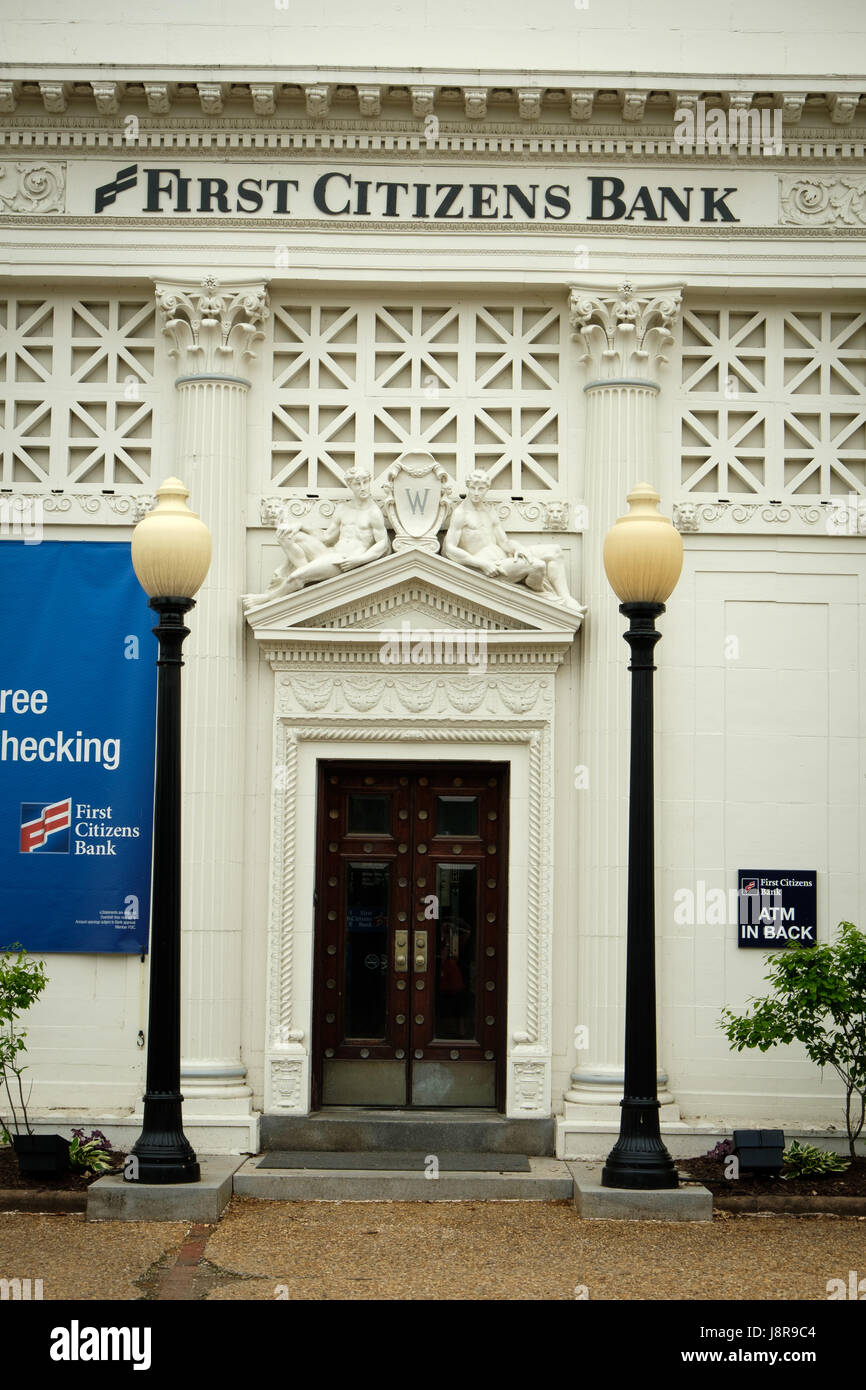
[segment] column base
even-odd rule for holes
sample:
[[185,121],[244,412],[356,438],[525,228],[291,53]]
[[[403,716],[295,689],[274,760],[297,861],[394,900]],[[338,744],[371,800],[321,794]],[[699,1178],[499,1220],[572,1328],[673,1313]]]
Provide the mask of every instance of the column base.
[[184,1099],[184,1116],[195,1117],[222,1115],[228,1117],[248,1117],[252,1110],[252,1090],[246,1083],[246,1069],[240,1062],[206,1061],[190,1061],[181,1062],[180,1084]]

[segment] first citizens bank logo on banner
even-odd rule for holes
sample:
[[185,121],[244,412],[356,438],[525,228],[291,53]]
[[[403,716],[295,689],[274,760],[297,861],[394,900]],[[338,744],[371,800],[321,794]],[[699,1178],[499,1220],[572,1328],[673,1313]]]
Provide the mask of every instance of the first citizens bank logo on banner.
[[0,582],[7,599],[0,623],[0,947],[19,941],[29,952],[143,953],[148,947],[155,738],[156,646],[150,630],[154,618],[132,569],[129,544],[101,542],[43,542],[36,547],[8,539],[0,543]]

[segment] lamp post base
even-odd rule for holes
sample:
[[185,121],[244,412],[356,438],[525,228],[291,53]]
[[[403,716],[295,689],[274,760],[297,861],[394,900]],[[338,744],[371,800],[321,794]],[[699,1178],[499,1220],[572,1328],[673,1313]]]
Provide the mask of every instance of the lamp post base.
[[641,1190],[678,1188],[679,1182],[676,1167],[660,1136],[658,1116],[659,1104],[657,1099],[627,1099],[622,1102],[622,1119],[620,1137],[608,1156],[601,1175],[601,1185],[605,1187]]
[[179,1093],[167,1094],[147,1093],[144,1098],[144,1124],[142,1133],[130,1152],[124,1171],[125,1181],[152,1184],[196,1183],[201,1179],[200,1167],[195,1152],[184,1134],[182,1126],[182,1097]]

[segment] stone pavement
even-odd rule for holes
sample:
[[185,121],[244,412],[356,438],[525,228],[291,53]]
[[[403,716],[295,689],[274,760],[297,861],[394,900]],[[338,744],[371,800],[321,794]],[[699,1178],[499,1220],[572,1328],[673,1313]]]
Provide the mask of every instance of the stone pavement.
[[78,1214],[0,1213],[0,1278],[42,1279],[44,1300],[153,1300],[157,1301],[441,1299],[512,1300],[827,1300],[827,1280],[847,1277],[851,1269],[866,1275],[866,1217],[716,1215],[710,1223],[583,1221],[568,1202],[282,1203],[234,1197],[220,1224],[90,1222]]

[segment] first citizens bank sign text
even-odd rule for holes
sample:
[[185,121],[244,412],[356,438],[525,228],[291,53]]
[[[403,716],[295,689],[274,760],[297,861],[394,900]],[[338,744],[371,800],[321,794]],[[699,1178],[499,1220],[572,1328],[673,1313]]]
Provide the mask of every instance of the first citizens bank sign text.
[[744,220],[737,204],[741,184],[749,188],[751,204],[762,220],[775,220],[770,190],[761,174],[737,172],[734,184],[708,171],[692,171],[675,183],[668,168],[602,174],[533,165],[521,171],[474,168],[471,182],[465,172],[442,166],[356,166],[351,169],[303,165],[224,166],[215,169],[169,159],[157,164],[132,162],[121,167],[75,165],[70,172],[69,210],[109,216],[174,215],[268,217],[311,220],[350,219],[395,219],[410,223],[433,221],[559,222],[564,221],[729,225]]
[[0,544],[0,580],[5,594],[17,596],[0,617],[0,834],[0,948],[19,942],[30,952],[144,952],[148,946],[155,734],[155,643],[150,631],[152,616],[131,566],[129,544],[97,542],[43,542],[37,546],[6,540]]

